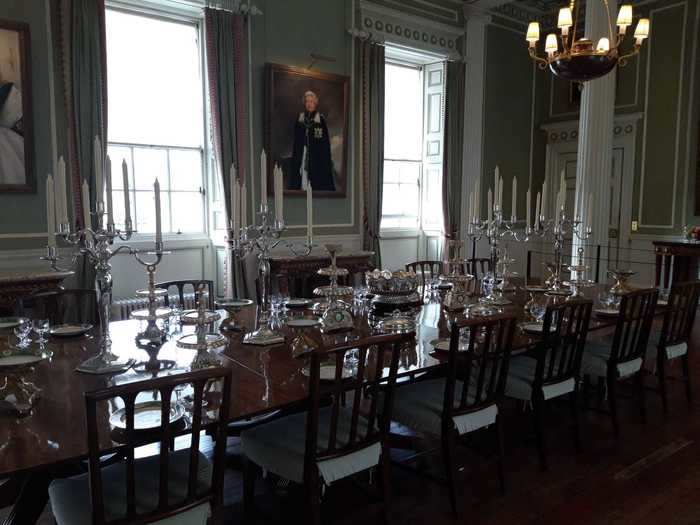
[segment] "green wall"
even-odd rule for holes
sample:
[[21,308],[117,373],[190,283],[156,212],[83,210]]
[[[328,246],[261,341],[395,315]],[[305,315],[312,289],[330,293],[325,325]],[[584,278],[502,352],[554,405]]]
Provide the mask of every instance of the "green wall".
[[[46,234],[45,194],[45,182],[47,173],[52,169],[52,142],[50,121],[51,107],[49,92],[49,54],[51,49],[47,33],[47,22],[46,4],[44,0],[0,1],[0,19],[25,22],[30,28],[33,119],[34,137],[34,164],[36,184],[36,193],[0,193],[0,235],[17,234]],[[0,249],[12,248],[16,249],[43,246],[47,243],[45,238],[28,238],[0,238]]]

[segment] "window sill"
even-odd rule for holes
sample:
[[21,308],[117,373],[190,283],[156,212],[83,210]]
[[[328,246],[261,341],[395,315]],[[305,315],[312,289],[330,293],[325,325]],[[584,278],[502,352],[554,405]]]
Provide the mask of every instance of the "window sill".
[[[189,234],[164,234],[163,237],[164,250],[188,248],[191,247],[199,247],[211,244],[211,241],[206,233],[191,233]],[[128,245],[141,250],[153,249],[155,238],[155,234],[135,234],[132,238],[127,241],[115,240],[115,246]]]

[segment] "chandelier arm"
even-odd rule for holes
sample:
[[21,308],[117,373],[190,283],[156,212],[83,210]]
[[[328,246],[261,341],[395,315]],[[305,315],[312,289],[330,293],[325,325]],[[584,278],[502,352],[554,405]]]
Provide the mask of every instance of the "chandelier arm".
[[610,41],[611,42],[615,40],[615,35],[613,32],[612,20],[610,10],[609,4],[608,0],[603,0],[603,2],[606,8],[606,12],[607,16],[609,29]]
[[575,9],[574,24],[572,30],[572,36],[571,40],[572,44],[576,42],[576,35],[577,27],[580,16],[580,2],[576,3],[575,4],[575,0],[571,0],[570,7],[572,11]]
[[538,63],[542,69],[544,69],[549,65],[548,61],[538,56],[536,53],[532,48],[528,48],[528,50],[530,57]]
[[618,65],[621,67],[625,67],[627,64],[629,59],[639,54],[640,50],[641,50],[641,46],[637,44],[635,44],[632,51],[629,53],[622,55],[618,60]]

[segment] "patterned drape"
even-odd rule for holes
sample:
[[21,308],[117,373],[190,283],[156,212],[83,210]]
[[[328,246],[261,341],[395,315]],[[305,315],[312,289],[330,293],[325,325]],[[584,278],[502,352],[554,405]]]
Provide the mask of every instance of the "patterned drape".
[[[216,7],[206,7],[205,15],[207,70],[212,120],[212,134],[216,159],[216,168],[222,184],[227,221],[231,219],[231,182],[230,169],[232,165],[236,166],[238,182],[246,181],[246,165],[245,148],[247,133],[247,113],[242,45],[247,25],[246,17],[221,8],[218,2]],[[241,261],[234,259],[228,251],[225,277],[226,295],[242,297],[247,296],[244,283]]]
[[[59,0],[53,5],[58,9],[59,31],[59,55],[67,120],[67,138],[70,175],[70,193],[73,197],[73,223],[82,226],[82,206],[89,205],[93,209],[96,201],[94,163],[94,137],[99,136],[105,149],[107,138],[107,87],[105,9],[104,0]],[[87,261],[83,261],[77,276],[77,286],[88,289],[94,285],[94,271]],[[91,203],[82,203],[80,188],[83,180],[87,180],[91,191]]]
[[443,183],[442,187],[444,227],[445,236],[446,240],[459,238],[461,207],[464,131],[465,63],[461,62],[446,62],[446,92],[444,153],[443,162]]
[[379,237],[382,211],[383,172],[384,152],[384,116],[385,94],[385,49],[383,45],[368,41],[358,41],[358,60],[361,91],[361,127],[362,169],[364,196],[364,211],[363,224],[364,230],[363,249],[375,252],[375,266],[381,269],[381,258]]

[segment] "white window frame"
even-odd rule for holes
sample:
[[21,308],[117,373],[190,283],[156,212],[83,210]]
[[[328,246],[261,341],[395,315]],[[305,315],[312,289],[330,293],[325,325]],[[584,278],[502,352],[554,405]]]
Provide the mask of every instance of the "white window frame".
[[[380,238],[391,238],[414,237],[424,233],[435,236],[437,230],[423,230],[423,206],[425,198],[424,192],[426,187],[425,182],[425,153],[426,119],[427,112],[426,105],[426,99],[425,66],[445,59],[416,50],[402,49],[398,46],[391,46],[399,56],[388,56],[385,60],[385,65],[389,65],[416,69],[420,71],[422,90],[422,110],[421,145],[420,160],[393,159],[385,157],[383,162],[414,162],[419,164],[418,195],[417,205],[418,209],[417,223],[416,227],[380,227]],[[390,215],[386,217],[402,217],[405,215]],[[444,125],[444,113],[443,115],[443,127]],[[384,216],[382,213],[382,221]]]
[[[212,185],[216,184],[209,160],[212,153],[210,126],[211,121],[208,100],[206,53],[206,44],[204,32],[204,12],[201,8],[167,0],[107,0],[105,8],[139,16],[150,17],[154,19],[191,25],[196,28],[199,47],[203,104],[202,147],[169,146],[154,144],[140,144],[108,141],[107,146],[164,149],[168,152],[168,178],[170,178],[169,151],[174,150],[201,151],[202,179],[199,193],[203,201],[202,216],[203,231],[183,233],[171,232],[163,232],[163,241],[196,241],[209,240],[213,228],[210,198]],[[130,244],[149,243],[155,239],[155,233],[144,233],[136,232],[129,241]],[[132,164],[128,169],[133,177],[133,148],[132,150]],[[168,197],[168,206],[172,200]]]

